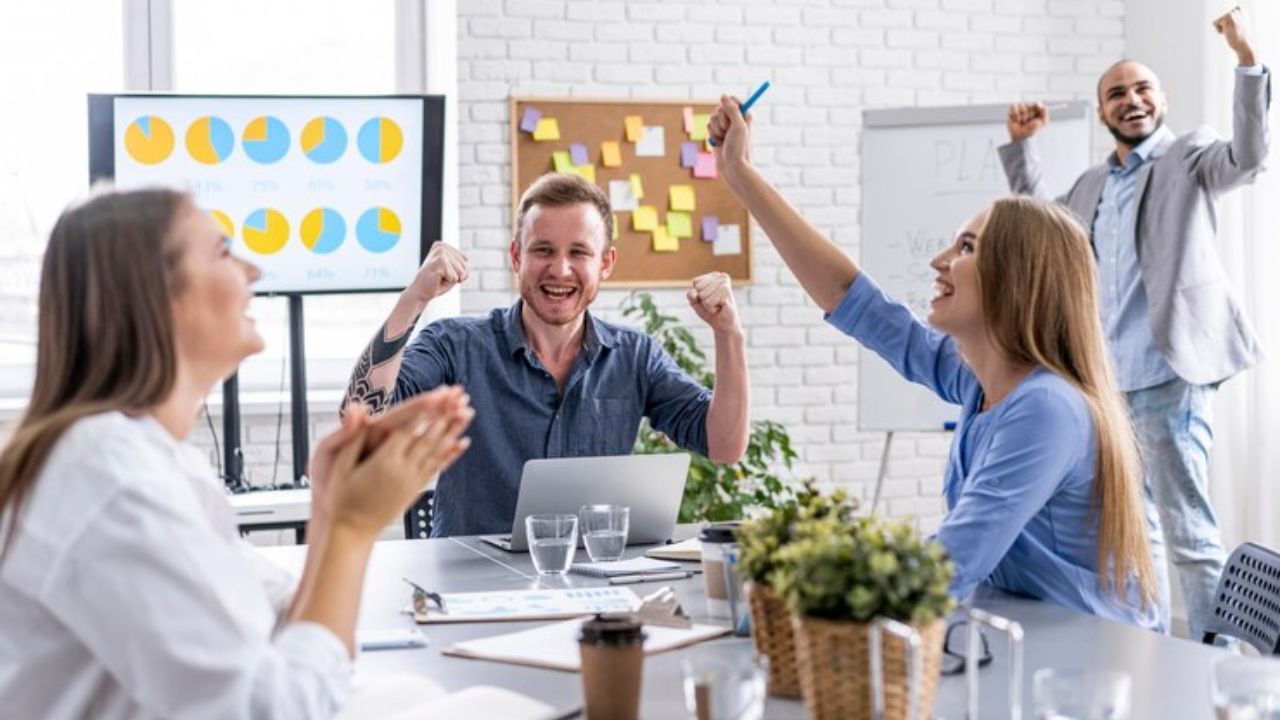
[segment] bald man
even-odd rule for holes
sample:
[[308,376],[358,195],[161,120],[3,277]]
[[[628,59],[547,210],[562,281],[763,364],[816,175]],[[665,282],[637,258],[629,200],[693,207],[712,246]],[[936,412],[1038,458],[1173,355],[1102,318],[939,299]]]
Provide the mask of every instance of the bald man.
[[[1232,294],[1215,249],[1217,199],[1222,193],[1251,182],[1262,169],[1268,150],[1269,72],[1257,62],[1241,9],[1236,8],[1213,23],[1237,57],[1232,140],[1223,140],[1205,127],[1177,137],[1163,123],[1168,101],[1153,70],[1138,62],[1124,59],[1108,68],[1098,82],[1098,116],[1115,140],[1114,152],[1101,164],[1086,171],[1058,201],[1070,208],[1090,231],[1097,260],[1103,322],[1119,387],[1126,395],[1142,451],[1154,559],[1160,574],[1162,606],[1167,621],[1169,592],[1165,545],[1179,576],[1192,638],[1199,639],[1212,612],[1213,597],[1226,557],[1207,490],[1208,455],[1212,439],[1210,404],[1218,384],[1262,359],[1257,337]],[[1006,120],[1011,142],[999,150],[1012,190],[1050,199],[1032,138],[1050,119],[1045,105],[1037,103],[1011,105]]]

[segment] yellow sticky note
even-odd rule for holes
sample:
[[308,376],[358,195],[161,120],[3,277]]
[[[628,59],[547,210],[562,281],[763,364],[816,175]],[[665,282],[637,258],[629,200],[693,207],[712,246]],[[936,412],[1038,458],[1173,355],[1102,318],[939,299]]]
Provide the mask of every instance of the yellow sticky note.
[[595,183],[596,169],[594,165],[580,165],[578,166],[572,166],[564,172],[570,174],[577,175],[592,183]]
[[679,238],[692,237],[692,218],[690,214],[685,212],[669,212],[667,215],[667,231],[670,236],[674,238]]
[[626,116],[624,120],[626,136],[626,139],[631,142],[638,142],[644,137],[644,124],[642,116]]
[[630,181],[633,195],[637,199],[642,199],[644,196],[642,181],[639,174],[630,174]]
[[619,236],[619,224],[618,217],[615,212],[613,215],[612,231],[611,236],[614,241],[618,240]]
[[552,155],[553,164],[555,172],[560,173],[573,173],[574,168],[569,151],[554,151]]
[[615,141],[607,141],[601,143],[602,162],[605,167],[617,167],[621,165],[621,156],[619,143]]
[[710,118],[710,114],[699,114],[695,113],[693,119],[693,126],[689,132],[689,138],[694,141],[707,140],[708,138],[707,128]]
[[555,118],[548,118],[544,117],[539,120],[533,134],[534,141],[542,141],[559,140],[560,136],[558,122]]
[[661,252],[675,252],[679,250],[679,240],[669,235],[666,228],[662,226],[657,226],[652,233],[652,242],[654,251]]
[[638,231],[652,231],[659,228],[657,210],[652,206],[638,206],[633,213],[633,228]]
[[669,193],[670,209],[674,211],[681,211],[690,212],[696,209],[695,194],[693,187],[689,185],[676,185],[670,187]]

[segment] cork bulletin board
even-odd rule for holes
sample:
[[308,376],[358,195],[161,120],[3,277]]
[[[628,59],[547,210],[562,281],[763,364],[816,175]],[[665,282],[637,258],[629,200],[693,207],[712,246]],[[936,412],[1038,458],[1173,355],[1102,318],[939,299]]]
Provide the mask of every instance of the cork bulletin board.
[[512,98],[510,102],[512,160],[512,209],[516,208],[522,192],[544,173],[556,171],[580,175],[598,185],[612,201],[618,259],[608,287],[684,286],[694,276],[713,271],[727,272],[738,285],[753,281],[749,215],[715,172],[714,159],[705,138],[705,121],[716,105],[712,102],[616,99]]

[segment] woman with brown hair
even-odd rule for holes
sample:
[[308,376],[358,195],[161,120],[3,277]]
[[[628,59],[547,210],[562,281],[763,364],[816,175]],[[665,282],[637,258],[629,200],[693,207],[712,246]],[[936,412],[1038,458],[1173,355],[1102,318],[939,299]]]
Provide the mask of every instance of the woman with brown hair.
[[927,386],[945,400],[963,406],[944,477],[947,512],[937,536],[957,566],[951,593],[963,599],[981,583],[1141,626],[1160,629],[1162,622],[1154,601],[1154,575],[1141,501],[1141,475],[1134,435],[1108,363],[1102,335],[1092,257],[1087,235],[1071,217],[1054,205],[1025,198],[1000,199],[974,217],[930,264],[938,272],[927,325],[884,294],[856,263],[805,220],[755,169],[749,159],[750,123],[739,113],[737,100],[725,97],[710,123],[720,174],[762,227],[792,272],[832,325],[874,350],[908,379]]
[[461,436],[472,414],[460,389],[440,389],[373,423],[357,413],[317,445],[311,462],[312,506],[306,567],[296,584],[240,540],[221,484],[203,456],[186,442],[207,392],[263,343],[246,311],[258,269],[233,255],[217,223],[182,193],[156,190],[100,195],[62,214],[51,234],[41,272],[36,380],[27,411],[0,455],[0,704],[6,716],[52,718],[198,717],[241,718],[329,717],[341,706],[347,689],[364,571],[375,539],[419,493],[424,479],[449,464],[467,447]]

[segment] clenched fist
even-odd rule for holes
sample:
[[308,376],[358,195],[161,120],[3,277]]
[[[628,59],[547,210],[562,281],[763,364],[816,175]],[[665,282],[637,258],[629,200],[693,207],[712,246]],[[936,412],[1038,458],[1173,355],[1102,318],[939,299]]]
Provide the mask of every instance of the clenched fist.
[[421,302],[427,303],[465,281],[469,275],[467,257],[459,250],[438,240],[432,246],[426,259],[420,268],[411,286]]
[[724,272],[711,272],[694,278],[686,295],[691,306],[700,319],[705,322],[716,332],[742,332],[735,301],[731,287],[731,278]]
[[1010,106],[1006,120],[1007,127],[1011,141],[1018,142],[1025,140],[1031,137],[1049,122],[1049,112],[1044,103],[1018,103]]
[[1230,48],[1236,52],[1240,66],[1248,67],[1258,64],[1248,37],[1248,19],[1241,7],[1237,6],[1214,21],[1213,26],[1218,32],[1223,35]]

